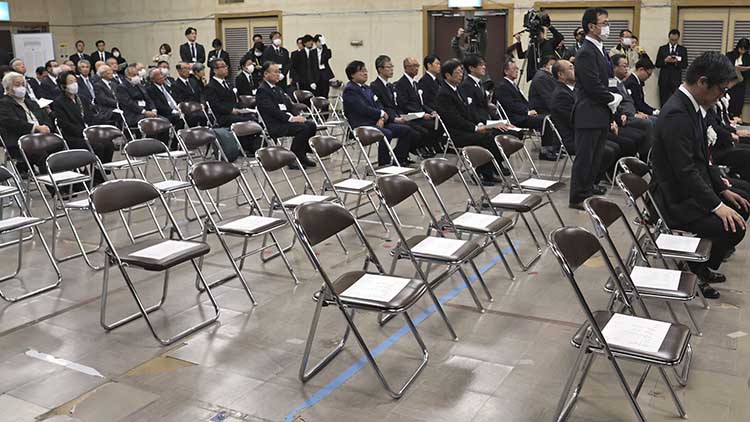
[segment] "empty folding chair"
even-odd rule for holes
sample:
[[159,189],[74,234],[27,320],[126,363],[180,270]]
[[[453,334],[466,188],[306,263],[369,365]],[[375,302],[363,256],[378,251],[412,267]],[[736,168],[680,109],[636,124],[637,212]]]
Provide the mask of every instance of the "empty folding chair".
[[256,101],[255,96],[245,95],[241,95],[239,96],[238,97],[238,101],[240,105],[246,108],[251,109],[255,109],[256,107]]
[[311,104],[311,100],[314,96],[314,94],[307,90],[295,90],[292,94],[292,98],[294,103],[302,104],[306,106],[306,111],[309,116]]
[[494,301],[481,273],[473,261],[482,251],[482,246],[474,240],[453,239],[445,237],[442,232],[436,232],[437,236],[418,235],[407,238],[402,229],[400,221],[395,213],[395,207],[409,198],[413,197],[424,205],[427,213],[433,224],[438,224],[416,183],[403,175],[380,176],[376,181],[376,191],[383,206],[398,236],[399,241],[391,251],[393,258],[390,273],[394,273],[398,260],[403,259],[408,259],[420,274],[422,264],[442,266],[446,268],[438,275],[430,280],[425,277],[430,295],[449,329],[452,336],[456,339],[456,334],[442,309],[433,289],[457,272],[460,274],[479,311],[484,313],[484,307],[475,292],[468,277],[463,269],[464,264],[470,265],[486,294],[489,301]]
[[[94,154],[94,145],[101,143],[113,142],[116,145],[118,145],[118,140],[123,140],[119,144],[121,147],[126,139],[122,131],[117,127],[110,125],[94,125],[84,128],[83,135],[88,148]],[[132,165],[125,159],[123,159],[101,164],[104,170],[111,172],[114,178],[118,178],[116,172],[125,170],[127,177]],[[136,167],[145,164],[143,161],[137,161],[131,164]]]
[[[28,176],[25,190],[30,196],[32,185],[37,189],[48,213],[48,217],[45,217],[45,221],[51,219],[54,213],[46,197],[45,192],[37,176],[42,175],[47,173],[47,168],[41,168],[35,169],[34,162],[39,163],[39,166],[46,166],[46,158],[51,154],[55,152],[67,149],[66,143],[60,136],[53,134],[37,134],[24,135],[19,139],[18,144],[22,159],[28,170]],[[29,205],[31,206],[32,199],[29,195]]]
[[[378,218],[386,231],[388,231],[384,221],[377,211],[377,206],[370,195],[374,192],[374,182],[370,180],[366,180],[361,177],[344,145],[331,136],[315,136],[309,139],[310,146],[319,164],[325,179],[320,193],[323,194],[327,191],[333,191],[342,203],[346,206],[346,200],[348,195],[356,195],[357,199],[356,205],[348,210],[354,212],[356,217],[360,219],[374,213]],[[329,170],[325,165],[324,160],[340,150],[343,152],[346,161],[349,165],[351,170],[351,177],[345,178],[333,179]],[[373,211],[363,214],[359,214],[359,210],[363,205],[361,200],[364,196],[373,208]]]
[[516,279],[503,253],[497,243],[498,237],[504,236],[511,248],[515,249],[513,242],[510,238],[508,232],[514,227],[514,220],[509,217],[476,213],[465,211],[451,212],[440,194],[438,187],[453,177],[458,175],[468,195],[471,195],[468,185],[456,165],[443,158],[433,158],[422,161],[421,168],[440,206],[442,213],[437,224],[430,224],[427,235],[433,230],[437,232],[444,231],[452,232],[459,238],[465,235],[470,239],[474,235],[484,237],[483,250],[492,244],[500,256],[510,278]]
[[[268,136],[263,128],[259,123],[252,121],[241,122],[233,123],[230,128],[235,142],[235,147],[239,152],[239,156],[233,163],[238,166],[243,172],[251,174],[257,185],[260,189],[262,196],[256,197],[256,201],[262,198],[270,205],[270,200],[265,190],[264,185],[256,174],[254,169],[259,168],[259,164],[254,154],[248,155],[241,143],[238,137],[261,136],[261,143],[260,147],[275,145],[274,141]],[[224,156],[227,157],[227,151],[223,149]],[[225,148],[221,144],[220,148]],[[241,201],[237,203],[241,206]]]
[[[190,334],[215,322],[219,316],[219,308],[201,271],[196,260],[210,252],[210,247],[207,243],[184,240],[179,229],[174,230],[169,237],[176,234],[177,239],[167,238],[161,230],[154,214],[151,203],[156,200],[164,207],[172,228],[178,226],[161,192],[148,182],[132,179],[123,179],[107,182],[95,188],[90,197],[91,211],[107,245],[101,297],[100,322],[105,331],[112,330],[137,319],[143,317],[155,339],[162,345],[169,345]],[[211,303],[213,316],[189,328],[183,330],[167,338],[160,337],[157,333],[149,314],[161,308],[167,296],[169,278],[171,270],[179,265],[187,262],[191,264]],[[116,212],[120,214],[122,222],[126,224],[122,211],[136,207],[147,207],[151,215],[158,236],[122,246],[115,244],[102,216]],[[138,308],[138,311],[115,322],[108,322],[106,317],[108,294],[109,273],[112,265],[117,266]],[[130,268],[137,268],[148,272],[164,272],[163,286],[160,300],[152,306],[145,305],[130,275]]]
[[[551,193],[554,193],[562,187],[562,183],[557,180],[549,180],[540,178],[539,173],[530,154],[526,148],[524,142],[514,137],[506,135],[499,135],[495,139],[502,157],[509,169],[510,173],[509,179],[499,173],[505,182],[509,182],[510,191],[517,189],[521,192],[530,191],[545,195],[546,200],[536,208],[538,209],[545,205],[550,205],[561,226],[565,225],[551,197]],[[528,161],[530,176],[521,182],[511,162],[512,155]]]
[[621,172],[630,173],[634,173],[641,177],[645,177],[646,175],[650,175],[651,169],[649,165],[636,157],[622,157],[616,162],[612,181],[614,186],[617,175]]
[[[408,313],[411,307],[418,302],[427,289],[425,283],[421,280],[399,277],[386,274],[375,253],[353,215],[340,205],[332,203],[319,202],[302,204],[294,211],[294,223],[300,235],[301,243],[312,260],[315,267],[323,280],[322,288],[314,295],[316,307],[308,337],[299,374],[301,381],[306,382],[328,365],[344,348],[350,332],[352,332],[381,383],[391,397],[398,399],[413,382],[428,362],[428,351],[416,327]],[[399,388],[394,389],[386,379],[354,321],[356,310],[377,312],[382,315],[403,315],[420,348],[422,359],[420,364],[408,377],[405,383]],[[353,228],[360,241],[365,245],[367,254],[363,270],[346,272],[336,278],[330,277],[319,257],[315,254],[314,247],[332,236],[340,233],[349,227]],[[346,330],[337,346],[309,370],[307,368],[321,312],[324,306],[336,306],[346,321]],[[367,271],[370,264],[376,266],[375,271]]]
[[180,116],[186,128],[198,126],[207,126],[210,124],[210,120],[204,106],[198,102],[191,102],[182,102],[178,104],[178,109],[180,113]]
[[[488,210],[495,215],[500,215],[505,211],[516,212],[515,219],[520,218],[524,223],[538,252],[528,263],[524,263],[514,247],[513,250],[515,257],[524,272],[529,269],[542,256],[542,248],[527,219],[526,214],[531,215],[544,238],[544,233],[534,211],[542,205],[542,198],[538,194],[530,193],[508,193],[501,191],[492,197],[482,183],[477,183],[480,193],[478,200],[471,195],[470,196],[468,205],[478,212]],[[463,160],[474,180],[480,180],[477,168],[486,165],[492,165],[500,175],[501,171],[498,163],[486,148],[475,146],[468,146],[463,148],[461,153]]]
[[[168,145],[172,144],[172,140],[175,134],[175,130],[170,121],[162,117],[149,117],[140,120],[137,124],[142,138],[150,138],[159,139],[163,142]],[[181,158],[186,154],[182,151],[171,151],[170,155],[175,158]]]
[[[16,176],[11,171],[4,167],[0,167],[0,200],[8,200],[10,209],[3,212],[8,212],[15,207],[17,214],[6,218],[0,218],[0,236],[8,236],[16,234],[18,239],[0,244],[0,250],[15,245],[17,249],[15,270],[11,273],[0,276],[0,283],[13,279],[22,280],[18,277],[23,265],[23,256],[24,242],[30,240],[35,235],[39,241],[56,275],[56,281],[51,284],[28,291],[17,296],[9,296],[7,292],[0,291],[0,298],[9,302],[15,302],[56,288],[61,284],[62,276],[57,264],[38,226],[44,223],[45,219],[35,218],[31,214],[20,183]],[[39,261],[34,261],[34,271],[37,275]],[[32,236],[24,238],[25,231],[30,229]],[[26,286],[26,282],[22,281],[21,285]]]
[[[64,262],[75,258],[82,257],[87,265],[94,270],[100,270],[102,266],[93,265],[88,254],[96,253],[101,248],[103,241],[100,235],[96,248],[87,250],[84,245],[71,215],[73,211],[82,212],[89,211],[89,195],[94,184],[94,176],[96,172],[104,173],[101,163],[93,152],[82,149],[74,149],[52,153],[45,162],[49,173],[36,178],[42,185],[52,188],[53,195],[52,232],[52,254],[57,262]],[[65,216],[80,252],[62,257],[56,256],[56,249],[59,227],[58,219]],[[77,190],[78,199],[73,199],[70,190]],[[58,214],[57,210],[61,210],[62,214]]]
[[210,128],[198,126],[193,128],[180,129],[177,133],[177,139],[181,150],[187,153],[185,157],[187,164],[191,167],[198,162],[207,159],[214,152],[220,160],[226,160],[220,148],[215,134]]
[[[256,300],[250,289],[242,272],[246,258],[254,254],[260,253],[270,248],[276,248],[281,256],[295,283],[299,282],[277,239],[275,232],[287,226],[286,220],[277,218],[262,216],[259,205],[254,199],[251,191],[240,169],[230,163],[219,161],[205,161],[193,166],[190,172],[190,179],[194,187],[196,195],[205,213],[204,229],[202,233],[202,241],[206,242],[209,233],[214,233],[217,237],[232,266],[233,274],[208,283],[212,287],[226,282],[234,278],[238,278],[252,302],[256,305]],[[219,205],[207,194],[207,200],[202,193],[226,185],[232,182],[236,183],[239,190],[247,203],[252,204],[249,214],[226,218],[222,214]],[[255,238],[270,235],[273,244],[248,251],[248,242]],[[243,239],[242,251],[239,256],[235,256],[224,237],[238,237]],[[198,264],[202,268],[203,260],[202,256]]]
[[[573,347],[579,348],[579,354],[564,388],[555,416],[555,421],[563,421],[568,418],[580,394],[595,357],[602,354],[614,371],[617,380],[624,392],[637,419],[642,422],[647,421],[636,399],[651,366],[656,366],[670,394],[679,415],[685,419],[686,413],[664,369],[680,365],[686,356],[691,337],[689,328],[680,324],[651,320],[645,305],[639,314],[631,304],[630,297],[638,301],[638,289],[632,289],[631,295],[627,294],[608,256],[594,235],[580,227],[561,227],[550,233],[549,243],[564,275],[570,283],[587,320],[575,334],[572,340]],[[603,260],[624,305],[623,313],[608,311],[592,311],[579,285],[575,272],[594,256]],[[646,366],[635,389],[631,389],[620,366],[621,361],[638,363]],[[623,273],[624,278],[633,285],[627,273]]]
[[[559,132],[551,119],[547,115],[546,120],[546,125],[553,131],[553,135],[559,144],[559,147],[554,165],[550,173],[553,178],[557,175],[557,180],[562,182],[568,162],[572,162],[574,158],[567,149]],[[562,166],[559,165],[562,160]],[[558,172],[558,166],[559,168],[559,175]]]
[[[402,167],[399,162],[390,144],[382,132],[377,127],[365,126],[354,129],[354,135],[360,150],[360,157],[364,157],[366,164],[366,169],[365,174],[371,174],[376,176],[383,175],[401,174],[409,176],[418,173],[418,169],[407,167]],[[388,149],[390,158],[395,165],[388,165],[375,168],[369,158],[368,150],[373,144],[377,148],[380,141],[384,142]]]

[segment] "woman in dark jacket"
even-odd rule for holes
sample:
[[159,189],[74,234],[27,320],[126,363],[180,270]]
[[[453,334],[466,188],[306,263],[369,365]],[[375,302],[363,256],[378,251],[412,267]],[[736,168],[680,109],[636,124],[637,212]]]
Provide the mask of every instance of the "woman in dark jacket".
[[738,74],[742,76],[742,81],[738,82],[729,92],[730,97],[729,112],[734,117],[741,116],[745,98],[746,87],[750,76],[750,41],[746,38],[741,38],[738,42],[734,50],[727,53],[727,56],[735,66]]
[[[74,149],[89,149],[82,132],[88,125],[99,124],[98,117],[90,104],[86,101],[82,101],[77,94],[78,90],[77,78],[74,73],[66,71],[60,74],[57,81],[62,94],[53,101],[52,108],[59,129],[69,148]],[[91,147],[102,163],[111,163],[115,147],[111,140],[107,142],[92,144]]]

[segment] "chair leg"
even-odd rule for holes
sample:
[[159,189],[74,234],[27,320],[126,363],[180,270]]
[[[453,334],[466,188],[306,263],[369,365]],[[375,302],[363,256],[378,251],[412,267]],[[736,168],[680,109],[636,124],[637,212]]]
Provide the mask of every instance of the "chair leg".
[[565,226],[565,225],[559,212],[551,197],[549,192],[546,193],[547,200],[554,212],[559,222],[561,227]]
[[458,269],[457,269],[463,279],[466,286],[476,306],[480,313],[484,313],[485,309],[482,304],[477,295],[466,274],[459,264]]
[[678,370],[677,366],[673,368],[677,380],[681,387],[687,386],[693,354],[692,344],[687,344],[686,355],[681,366],[682,366],[682,370]]
[[269,233],[269,234],[278,251],[279,254],[293,279],[295,285],[298,285],[300,282],[293,269],[280,243],[273,232]]
[[[47,285],[21,295],[13,297],[9,297],[0,290],[0,298],[11,303],[19,301],[57,288],[61,283],[62,279],[62,275],[56,262],[46,242],[37,227],[29,227],[32,232],[32,236],[37,235],[54,270],[57,276],[57,280],[53,284]],[[14,278],[19,274],[23,259],[23,245],[24,239],[23,234],[24,230],[19,230],[19,238],[17,242],[17,263],[16,270],[12,274],[4,276],[0,279],[1,282]]]
[[680,399],[677,395],[666,374],[664,367],[659,367],[658,369],[662,378],[665,383],[667,388],[669,391],[678,413],[681,418],[685,419],[687,418],[687,414],[682,403]]
[[625,393],[628,399],[629,403],[639,422],[646,422],[646,419],[636,399],[633,395],[630,389],[623,373],[619,365],[616,361],[614,357],[608,357],[608,360],[615,372],[621,387]]
[[[559,422],[566,420],[574,406],[579,396],[588,371],[595,357],[593,353],[587,351],[587,342],[581,346],[575,363],[572,368],[562,394],[559,400],[554,421]],[[577,379],[579,379],[575,389],[572,389]],[[573,391],[572,397],[571,390]]]
[[473,259],[468,261],[469,262],[477,277],[489,301],[490,302],[494,302],[494,299],[490,291],[487,286],[481,273],[477,267]]
[[498,243],[496,238],[492,238],[491,240],[502,261],[506,271],[511,280],[515,281],[515,276],[504,254],[499,247]]
[[[319,290],[319,296],[317,301],[308,336],[299,373],[300,380],[305,383],[313,377],[336,357],[344,348],[350,332],[350,326],[348,322],[344,333],[336,347],[308,371],[307,368],[308,363],[322,308],[325,294],[325,289]],[[345,312],[351,312],[351,319],[353,320],[354,314],[354,310]]]

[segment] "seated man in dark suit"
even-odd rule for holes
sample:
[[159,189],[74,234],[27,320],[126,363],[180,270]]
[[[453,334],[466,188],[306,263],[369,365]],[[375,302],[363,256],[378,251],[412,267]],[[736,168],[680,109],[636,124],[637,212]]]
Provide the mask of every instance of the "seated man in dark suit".
[[[291,150],[296,155],[303,167],[307,168],[316,166],[315,162],[307,158],[306,154],[311,151],[308,140],[315,135],[317,130],[316,124],[295,112],[290,99],[276,83],[280,80],[281,72],[279,65],[270,61],[263,64],[263,70],[264,80],[258,88],[256,98],[258,111],[261,115],[271,137],[275,138],[287,136],[293,136]],[[298,169],[295,163],[289,168]]]
[[609,88],[611,93],[617,93],[622,96],[622,100],[616,109],[615,120],[620,127],[620,131],[626,136],[637,141],[638,146],[637,148],[639,157],[644,161],[648,161],[648,156],[654,135],[654,122],[646,115],[637,111],[635,105],[633,98],[625,87],[623,83],[629,72],[628,67],[628,62],[624,55],[616,54],[611,59],[615,78],[614,81],[615,86]]
[[423,105],[431,110],[435,110],[435,102],[439,88],[438,78],[440,74],[441,63],[440,58],[433,54],[425,57],[423,63],[425,70],[424,74],[417,84],[418,91]]
[[57,75],[61,72],[61,68],[55,60],[50,60],[45,63],[45,69],[47,73],[47,77],[40,81],[39,92],[37,97],[53,100],[61,93],[55,79]]
[[91,65],[89,61],[84,59],[80,59],[77,64],[78,70],[78,76],[77,76],[79,87],[79,96],[90,104],[94,104],[95,100],[95,93],[91,71]]
[[159,68],[152,68],[149,74],[150,83],[146,89],[149,96],[153,102],[158,115],[167,119],[178,129],[184,125],[177,106],[178,103],[173,98],[169,89],[166,85],[166,78]]
[[422,155],[426,157],[431,157],[435,155],[428,150],[426,145],[431,145],[432,141],[430,131],[415,121],[407,121],[401,114],[398,108],[398,95],[393,85],[389,80],[393,75],[393,64],[389,56],[381,55],[376,58],[375,65],[378,76],[369,86],[383,107],[384,110],[389,116],[388,122],[407,125],[414,131],[414,137],[407,140],[411,146],[412,152],[419,150]]
[[249,57],[243,57],[240,63],[240,72],[238,72],[235,81],[235,87],[237,90],[237,95],[255,95],[255,91],[257,88],[254,82],[253,75],[255,68],[254,60]]
[[378,165],[383,166],[391,164],[391,158],[386,143],[395,138],[399,138],[394,151],[396,157],[401,165],[406,165],[412,162],[408,158],[410,147],[409,140],[414,138],[414,132],[409,126],[393,122],[393,118],[384,109],[378,98],[366,84],[368,77],[368,73],[364,63],[360,61],[353,61],[347,65],[345,71],[350,82],[345,87],[342,96],[345,116],[353,129],[362,126],[375,126],[382,131],[386,139],[379,144],[378,151]]
[[707,284],[725,281],[725,277],[717,272],[723,260],[744,237],[750,204],[746,199],[731,190],[715,168],[710,166],[707,148],[707,127],[703,117],[704,109],[713,105],[722,97],[736,76],[734,66],[727,57],[718,52],[706,52],[695,59],[688,68],[684,82],[662,108],[656,123],[656,135],[651,156],[653,171],[652,181],[654,198],[670,228],[690,231],[698,236],[712,241],[710,256],[706,263],[690,263],[691,270],[699,276],[704,296],[708,298],[718,298],[720,294]]
[[459,92],[466,100],[474,121],[485,123],[490,120],[497,120],[501,117],[494,111],[490,111],[487,95],[482,85],[482,79],[486,77],[486,65],[484,59],[480,56],[473,54],[469,54],[464,57],[463,64],[466,77],[459,87]]
[[35,86],[39,84],[34,78],[25,76],[27,71],[25,63],[21,58],[15,58],[10,61],[10,66],[12,70],[24,76],[26,82],[27,88],[27,94],[31,99],[35,101],[37,100],[36,93],[34,90]]
[[436,128],[435,119],[437,115],[434,109],[423,103],[423,95],[420,95],[418,85],[414,78],[418,75],[420,65],[417,59],[412,57],[404,58],[403,66],[404,68],[404,75],[395,83],[395,87],[397,102],[397,107],[399,114],[419,113],[421,112],[425,113],[422,119],[413,120],[409,123],[423,127],[427,132],[426,138],[422,138],[427,142],[425,146],[427,155],[433,155],[438,151],[442,138],[442,128]]
[[[495,97],[500,103],[512,124],[518,127],[541,131],[543,127],[545,116],[540,114],[535,110],[529,108],[529,103],[518,87],[516,81],[519,74],[519,70],[517,64],[513,61],[507,61],[503,68],[504,78],[496,83],[495,93]],[[542,135],[542,148],[540,152],[540,159],[551,160],[556,160],[556,141],[552,138],[550,130],[546,130]]]
[[94,83],[95,98],[94,102],[99,112],[101,120],[108,123],[116,126],[120,126],[122,122],[121,117],[115,112],[119,107],[116,96],[116,88],[117,84],[114,80],[114,73],[109,66],[104,65],[99,67],[97,73],[99,77]]
[[131,65],[126,68],[125,75],[125,82],[118,85],[115,90],[117,101],[121,110],[123,110],[125,119],[130,127],[134,127],[142,119],[148,117],[156,117],[157,113],[153,102],[142,85],[142,82],[135,65]]
[[551,107],[549,103],[558,84],[551,72],[552,66],[558,61],[554,55],[549,57],[542,58],[541,62],[542,66],[538,69],[531,82],[529,89],[529,108],[535,110],[538,114],[547,115],[551,114]]
[[650,106],[645,100],[644,87],[645,83],[651,76],[655,67],[652,61],[647,58],[641,58],[635,65],[635,71],[630,74],[624,81],[623,84],[630,94],[635,104],[636,110],[641,113],[645,114],[649,116],[654,116],[658,115],[658,110]]
[[[220,127],[229,128],[234,123],[255,120],[254,115],[250,113],[242,113],[242,106],[239,104],[237,96],[227,83],[226,78],[229,74],[228,66],[223,60],[217,59],[212,62],[214,75],[204,89],[204,96],[206,101],[210,106],[216,118],[216,124]],[[260,140],[254,137],[242,136],[239,139],[244,149],[252,154],[260,146]]]
[[[495,135],[493,129],[475,120],[469,109],[466,101],[462,96],[458,88],[463,78],[463,67],[457,59],[451,59],[442,64],[441,70],[442,82],[436,98],[436,108],[444,123],[455,145],[460,148],[465,146],[474,145],[481,146],[489,150],[498,162],[502,164],[502,157],[494,139]],[[491,186],[500,180],[496,179],[494,166],[489,164],[479,169],[480,176],[484,185]]]
[[27,88],[33,90],[33,95],[36,99],[43,98],[41,95],[42,91],[41,86],[42,81],[47,78],[47,72],[44,66],[40,66],[35,69],[35,78],[27,78]]
[[172,93],[173,97],[178,103],[183,102],[202,102],[202,85],[196,80],[190,76],[190,68],[188,64],[180,61],[176,66],[178,77],[175,81],[172,88]]

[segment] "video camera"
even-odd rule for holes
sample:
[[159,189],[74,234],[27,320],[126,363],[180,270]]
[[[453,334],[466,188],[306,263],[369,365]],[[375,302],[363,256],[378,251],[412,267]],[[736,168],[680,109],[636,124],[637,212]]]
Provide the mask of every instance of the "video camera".
[[483,56],[485,55],[487,34],[487,18],[481,17],[469,17],[465,19],[465,30],[468,43],[467,53],[472,54],[479,54]]
[[534,9],[530,9],[524,16],[524,21],[523,25],[528,31],[531,37],[537,37],[539,33],[543,27],[548,27],[552,24],[549,16],[546,12],[538,11]]

